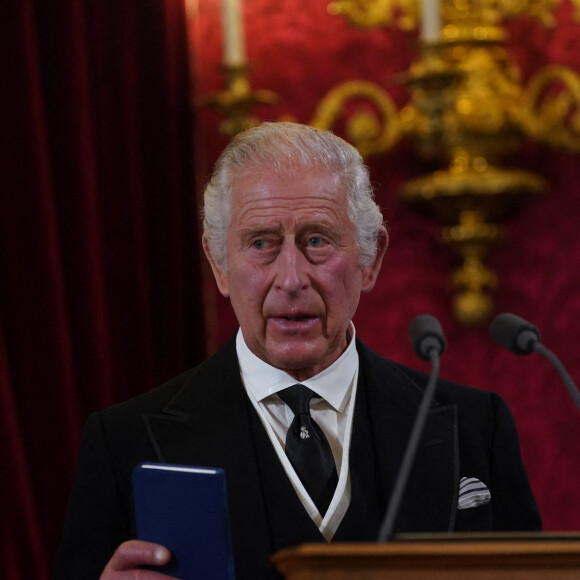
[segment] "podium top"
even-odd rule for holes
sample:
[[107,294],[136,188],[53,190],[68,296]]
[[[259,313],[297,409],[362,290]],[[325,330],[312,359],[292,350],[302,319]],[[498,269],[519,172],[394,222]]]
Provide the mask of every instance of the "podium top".
[[530,531],[528,532],[469,532],[447,533],[412,533],[400,534],[395,537],[396,542],[494,542],[576,542],[580,541],[580,531],[568,532],[544,532]]
[[364,543],[304,544],[297,547],[283,550],[273,556],[273,562],[287,580],[354,580],[358,579],[405,580],[456,580],[468,578],[480,580],[578,580],[580,576],[580,532],[558,533],[524,532],[518,533],[405,534],[397,536],[394,541],[386,543]]

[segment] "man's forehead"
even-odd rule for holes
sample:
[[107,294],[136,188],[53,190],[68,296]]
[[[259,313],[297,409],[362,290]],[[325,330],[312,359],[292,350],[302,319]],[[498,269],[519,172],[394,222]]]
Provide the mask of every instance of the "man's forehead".
[[234,190],[232,201],[232,221],[239,223],[284,223],[288,221],[299,222],[330,222],[344,219],[346,208],[345,199],[342,193],[331,188],[324,189],[298,186],[287,189],[273,189],[263,188]]
[[240,173],[232,180],[232,203],[249,202],[255,201],[267,206],[276,204],[277,200],[305,200],[319,198],[321,202],[325,199],[330,200],[342,199],[346,194],[342,178],[340,175],[318,170],[306,169],[291,176],[268,171],[264,167],[260,170]]

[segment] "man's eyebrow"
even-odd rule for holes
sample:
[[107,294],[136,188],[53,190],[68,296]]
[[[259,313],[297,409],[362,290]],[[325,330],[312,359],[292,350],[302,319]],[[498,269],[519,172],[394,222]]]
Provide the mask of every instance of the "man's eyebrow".
[[[319,233],[327,236],[336,239],[341,237],[341,230],[335,226],[318,221],[313,221],[299,224],[294,235],[298,237],[315,233]],[[263,236],[272,235],[282,237],[284,236],[284,229],[281,224],[270,226],[256,224],[243,226],[240,230],[241,238],[245,240],[258,236]]]
[[330,237],[341,237],[341,230],[335,226],[327,224],[320,222],[307,222],[298,226],[296,233],[297,236],[318,232],[326,235]]

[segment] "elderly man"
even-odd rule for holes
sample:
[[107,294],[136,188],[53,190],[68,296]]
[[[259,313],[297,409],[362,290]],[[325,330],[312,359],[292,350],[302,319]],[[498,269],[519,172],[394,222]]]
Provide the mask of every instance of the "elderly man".
[[[150,392],[88,419],[54,579],[129,579],[137,566],[164,564],[171,556],[165,547],[134,540],[130,476],[133,467],[144,460],[224,468],[226,473],[235,565],[238,580],[277,578],[269,559],[276,550],[308,541],[374,541],[388,501],[427,377],[377,355],[356,338],[352,321],[361,293],[373,289],[389,240],[373,195],[366,169],[356,149],[331,133],[296,124],[266,123],[235,138],[222,154],[206,191],[203,245],[221,293],[230,299],[241,328],[233,339],[205,363]],[[516,430],[509,411],[500,396],[441,381],[397,523],[396,531],[531,530],[542,527],[520,455]],[[466,501],[459,493],[461,482],[476,481],[483,492]],[[145,570],[139,578],[167,578]]]

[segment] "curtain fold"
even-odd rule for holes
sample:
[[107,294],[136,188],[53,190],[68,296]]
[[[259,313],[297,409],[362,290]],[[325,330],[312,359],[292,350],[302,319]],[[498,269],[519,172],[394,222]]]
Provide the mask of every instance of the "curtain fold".
[[193,126],[183,0],[73,2],[53,3],[34,0],[7,3],[0,25],[0,64],[3,71],[0,102],[0,379],[3,512],[0,578],[46,579],[60,538],[63,513],[74,472],[81,427],[88,414],[149,389],[204,358],[193,149]]
[[1,538],[4,560],[2,567],[5,573],[2,577],[8,580],[17,580],[25,577],[25,572],[31,577],[41,580],[48,578],[46,569],[47,561],[45,548],[38,524],[40,517],[35,500],[33,487],[30,475],[32,467],[29,463],[23,442],[24,436],[21,430],[21,422],[16,412],[16,405],[11,387],[12,383],[6,358],[2,337],[0,334],[0,404],[4,411],[0,434],[3,443],[0,454],[3,494],[4,500],[8,499],[9,509],[3,509]]

